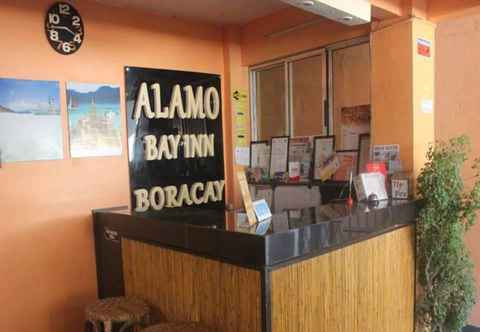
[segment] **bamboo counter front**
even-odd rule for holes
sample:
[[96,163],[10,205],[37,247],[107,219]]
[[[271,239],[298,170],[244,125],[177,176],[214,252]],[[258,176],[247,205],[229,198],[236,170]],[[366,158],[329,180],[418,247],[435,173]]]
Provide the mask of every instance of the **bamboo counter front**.
[[396,201],[377,206],[358,205],[351,209],[342,204],[329,204],[304,210],[288,211],[274,216],[270,222],[248,228],[243,222],[243,216],[233,212],[206,210],[175,210],[167,213],[138,215],[122,209],[107,209],[93,211],[99,297],[134,296],[147,300],[153,308],[153,318],[157,321],[191,321],[200,322],[218,332],[403,332],[412,332],[414,328],[415,250],[415,232],[414,227],[417,211],[415,202]]

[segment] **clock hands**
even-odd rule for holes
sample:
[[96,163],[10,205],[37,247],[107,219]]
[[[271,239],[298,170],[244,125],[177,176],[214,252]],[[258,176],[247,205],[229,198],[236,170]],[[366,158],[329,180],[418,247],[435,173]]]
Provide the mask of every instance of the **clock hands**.
[[70,28],[62,26],[53,26],[52,24],[51,28],[54,29],[64,30],[69,32],[70,33],[74,36],[76,35]]

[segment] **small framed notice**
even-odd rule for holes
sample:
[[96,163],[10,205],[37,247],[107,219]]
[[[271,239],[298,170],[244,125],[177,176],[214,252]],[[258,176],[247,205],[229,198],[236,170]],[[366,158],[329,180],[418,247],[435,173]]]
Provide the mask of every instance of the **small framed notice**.
[[[290,138],[289,145],[289,154],[288,158],[289,164],[289,176],[291,180],[297,178],[301,181],[308,181],[310,177],[311,171],[312,160],[313,142],[313,138],[310,136],[303,136],[301,137],[294,137]],[[290,166],[292,162],[296,163],[293,167],[298,169],[298,174],[291,174],[290,170]]]
[[271,137],[271,144],[270,165],[269,170],[271,178],[280,177],[284,175],[288,170],[288,160],[289,140],[289,136],[282,136],[278,137]]
[[269,165],[270,159],[270,147],[268,141],[255,141],[251,142],[250,149],[250,168],[258,168],[262,170],[262,173],[268,174]]
[[392,176],[391,181],[391,190],[392,198],[395,199],[408,199],[410,195],[410,177],[406,174],[408,173],[397,173]]
[[321,180],[324,169],[327,167],[328,162],[333,156],[335,152],[335,136],[318,136],[314,138],[314,145],[313,170],[312,174],[313,180]]

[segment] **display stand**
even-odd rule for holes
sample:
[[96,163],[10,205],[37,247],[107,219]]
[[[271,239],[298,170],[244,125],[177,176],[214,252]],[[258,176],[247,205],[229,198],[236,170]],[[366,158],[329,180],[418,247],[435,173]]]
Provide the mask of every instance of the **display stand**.
[[250,181],[248,182],[250,186],[254,188],[253,195],[256,200],[256,195],[258,187],[269,187],[272,191],[272,195],[271,210],[276,212],[275,195],[276,190],[280,187],[297,186],[295,187],[301,186],[309,188],[317,187],[319,191],[321,200],[321,204],[326,204],[331,202],[335,200],[339,200],[346,199],[348,195],[348,181],[336,181],[330,180],[322,182],[323,181],[313,181],[291,182],[286,182],[271,180],[268,181],[260,181],[256,182]]

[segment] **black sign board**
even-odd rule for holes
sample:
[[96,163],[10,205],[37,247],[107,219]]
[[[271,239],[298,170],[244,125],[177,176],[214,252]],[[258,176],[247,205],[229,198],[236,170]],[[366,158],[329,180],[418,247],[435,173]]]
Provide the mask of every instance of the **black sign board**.
[[219,75],[192,72],[125,67],[127,125],[129,156],[129,166],[132,209],[141,212],[179,207],[224,208],[224,170],[222,124],[221,82]]

